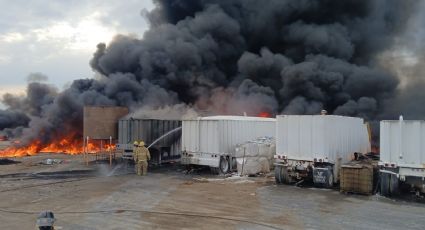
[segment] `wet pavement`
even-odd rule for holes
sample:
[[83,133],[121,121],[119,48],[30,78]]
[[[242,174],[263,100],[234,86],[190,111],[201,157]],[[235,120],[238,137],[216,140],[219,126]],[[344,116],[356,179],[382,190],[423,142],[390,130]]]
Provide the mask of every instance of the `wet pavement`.
[[210,175],[208,171],[195,171],[189,174],[176,165],[164,168],[153,168],[147,177],[134,176],[132,166],[85,165],[70,159],[67,164],[49,165],[30,164],[23,159],[23,164],[11,165],[0,167],[0,220],[3,229],[34,229],[38,211],[51,210],[57,215],[57,229],[280,229],[425,229],[425,204],[402,200],[394,200],[379,196],[344,195],[334,190],[290,186],[286,185],[275,185],[273,176],[249,177],[226,177]]

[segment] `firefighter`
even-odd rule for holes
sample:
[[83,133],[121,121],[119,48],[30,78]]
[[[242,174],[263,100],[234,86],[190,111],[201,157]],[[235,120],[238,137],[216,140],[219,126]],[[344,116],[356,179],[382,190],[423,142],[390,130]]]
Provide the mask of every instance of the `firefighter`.
[[138,175],[146,175],[147,173],[148,166],[148,162],[150,159],[150,154],[149,150],[145,147],[145,145],[144,141],[140,141],[138,150],[136,151],[137,155],[136,157],[137,159],[136,166],[138,171]]
[[141,174],[139,172],[139,168],[137,163],[138,161],[139,142],[137,141],[136,140],[133,144],[133,157],[135,165],[135,171],[137,175]]

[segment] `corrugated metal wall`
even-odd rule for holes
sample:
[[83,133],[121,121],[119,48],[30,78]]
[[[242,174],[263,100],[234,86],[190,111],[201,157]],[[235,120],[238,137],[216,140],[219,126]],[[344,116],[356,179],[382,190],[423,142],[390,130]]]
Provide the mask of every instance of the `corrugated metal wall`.
[[370,151],[370,143],[366,125],[361,118],[326,115],[285,115],[277,117],[277,121],[276,148],[277,154],[286,155],[289,159],[311,161],[315,158],[322,159],[328,158],[330,162],[335,163],[337,158],[341,157],[343,164],[351,159],[354,152],[366,153]]
[[389,163],[395,163],[401,166],[424,167],[425,163],[425,121],[400,121],[381,121],[380,126],[380,157],[382,162]]
[[[148,145],[154,141],[161,136],[168,132],[181,126],[181,121],[173,120],[164,120],[142,119],[121,119],[119,122],[119,143],[124,144],[130,144],[137,140],[142,140]],[[162,139],[155,145],[162,146],[170,146],[174,142],[181,137],[181,132],[176,132],[166,136]]]
[[232,117],[232,119],[226,120],[227,119],[213,120],[184,120],[182,126],[182,150],[190,152],[217,153],[234,153],[236,145],[259,137],[266,136],[274,137],[275,133],[275,119],[265,119],[262,122],[260,117],[258,120],[243,120],[243,116],[240,121]]
[[[163,135],[177,128],[181,127],[181,121],[175,120],[167,120],[145,119],[133,119],[123,119],[119,120],[118,129],[118,141],[120,148],[127,149],[131,149],[133,142],[143,140],[146,144],[148,146]],[[161,162],[160,158],[166,157],[179,156],[180,154],[181,134],[181,130],[171,133],[160,140],[151,147],[151,152],[160,152],[162,156],[154,156],[159,157],[155,161]]]

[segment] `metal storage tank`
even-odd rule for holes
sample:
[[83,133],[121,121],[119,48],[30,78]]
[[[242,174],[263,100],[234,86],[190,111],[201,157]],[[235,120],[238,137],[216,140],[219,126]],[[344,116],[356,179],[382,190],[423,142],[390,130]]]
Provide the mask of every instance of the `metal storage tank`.
[[259,137],[266,136],[274,137],[275,133],[275,119],[271,118],[248,117],[242,116],[212,116],[210,117],[200,117],[196,119],[187,120],[183,120],[182,127],[182,149],[183,153],[181,163],[188,165],[197,165],[210,166],[215,173],[219,167],[221,171],[225,173],[230,170],[236,165],[234,159],[236,145]]
[[[181,128],[181,121],[177,120],[140,119],[128,118],[124,119],[120,119],[118,123],[118,141],[117,148],[123,150],[124,150],[124,158],[132,158],[133,142],[143,140],[148,148],[154,141],[157,141],[149,149],[151,153],[152,163],[160,164],[169,161],[173,161],[180,158]],[[156,140],[164,135],[166,135],[159,140]]]
[[[323,182],[327,179],[331,180],[327,186],[331,187],[333,183],[338,181],[340,166],[353,158],[353,153],[366,153],[371,151],[370,139],[367,126],[361,118],[327,115],[283,115],[277,117],[276,142],[276,165],[281,166],[276,168],[276,178],[277,182],[289,183],[294,179],[299,180],[311,175],[312,170],[322,168],[324,172],[318,173],[322,175],[327,175],[329,178],[322,177],[317,179],[317,183]],[[327,171],[333,171],[328,173]]]
[[398,187],[399,181],[412,185],[422,192],[425,192],[425,183],[423,179],[425,176],[425,121],[421,120],[404,120],[401,116],[399,120],[395,120],[391,121],[387,120],[380,122],[380,166],[382,167],[381,172],[381,194],[388,195],[397,194],[399,189]]

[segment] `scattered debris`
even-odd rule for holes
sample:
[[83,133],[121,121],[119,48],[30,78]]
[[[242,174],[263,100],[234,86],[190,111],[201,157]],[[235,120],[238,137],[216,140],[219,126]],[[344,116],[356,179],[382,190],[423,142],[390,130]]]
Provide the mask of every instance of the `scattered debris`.
[[255,181],[251,179],[250,180],[248,176],[240,176],[236,174],[232,174],[231,176],[222,178],[194,178],[192,179],[198,182],[204,182],[202,183],[209,182],[224,182],[243,183],[255,183]]
[[22,163],[19,161],[17,161],[6,158],[2,159],[0,159],[0,165],[4,165],[15,164]]
[[44,159],[44,160],[39,163],[41,164],[48,165],[59,164],[60,164],[64,161],[60,159],[55,159],[47,158],[49,159]]

